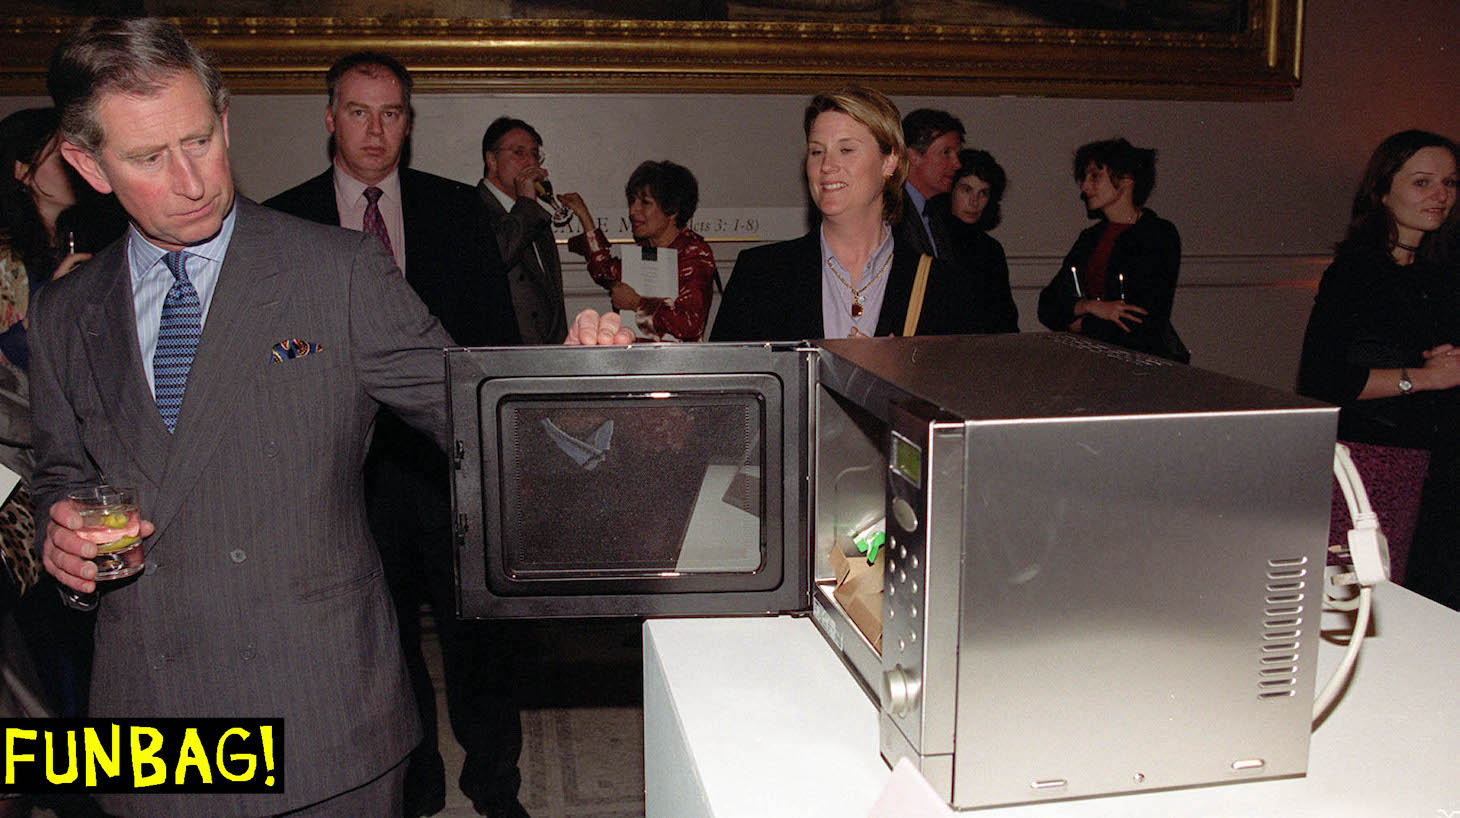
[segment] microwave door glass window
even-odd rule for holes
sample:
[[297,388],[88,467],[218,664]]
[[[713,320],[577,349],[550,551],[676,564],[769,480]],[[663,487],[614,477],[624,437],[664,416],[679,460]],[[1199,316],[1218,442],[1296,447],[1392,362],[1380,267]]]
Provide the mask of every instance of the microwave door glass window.
[[701,573],[751,573],[761,569],[763,559],[762,406],[755,395],[690,395],[513,397],[498,406],[503,445],[502,567],[514,580],[605,579]]

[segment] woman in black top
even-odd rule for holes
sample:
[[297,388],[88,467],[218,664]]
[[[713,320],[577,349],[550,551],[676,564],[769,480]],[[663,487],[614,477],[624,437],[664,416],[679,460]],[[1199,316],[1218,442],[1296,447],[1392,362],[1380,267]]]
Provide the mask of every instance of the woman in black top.
[[1011,293],[1006,255],[1001,243],[987,233],[1001,222],[1000,202],[1007,185],[1006,173],[989,152],[966,148],[958,154],[960,169],[955,173],[951,195],[934,199],[935,218],[943,218],[953,245],[949,258],[968,278],[976,296],[971,308],[974,312],[975,332],[1018,332],[1018,312]]
[[1089,216],[1101,222],[1082,232],[1049,285],[1039,294],[1038,319],[1049,329],[1075,332],[1132,349],[1183,361],[1190,360],[1170,326],[1170,315],[1180,265],[1181,245],[1177,229],[1144,205],[1155,183],[1155,150],[1134,147],[1122,138],[1086,144],[1075,153],[1074,175]]
[[1456,144],[1437,134],[1410,130],[1389,136],[1373,153],[1354,201],[1349,228],[1320,284],[1305,336],[1299,374],[1299,393],[1341,405],[1339,436],[1344,440],[1431,450],[1431,462],[1416,528],[1406,585],[1452,607],[1460,608],[1460,459],[1460,320],[1460,269],[1444,250],[1457,231],[1453,212],[1457,180]]

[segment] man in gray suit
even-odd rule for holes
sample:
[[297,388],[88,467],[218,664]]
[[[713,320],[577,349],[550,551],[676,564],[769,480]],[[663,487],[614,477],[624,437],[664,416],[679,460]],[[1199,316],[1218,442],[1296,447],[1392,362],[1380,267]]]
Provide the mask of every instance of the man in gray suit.
[[537,184],[546,180],[549,173],[542,166],[542,140],[536,129],[523,120],[500,116],[487,127],[482,140],[484,175],[476,188],[486,209],[488,224],[509,274],[513,305],[524,344],[560,344],[567,334],[561,265],[548,213],[539,202]]
[[[129,815],[277,814],[307,807],[310,816],[399,815],[405,756],[421,735],[398,644],[394,615],[362,503],[361,474],[372,419],[382,403],[444,445],[447,436],[440,350],[451,341],[412,291],[377,238],[276,213],[234,195],[228,151],[228,95],[219,75],[170,23],[152,19],[90,21],[58,50],[48,82],[62,116],[63,156],[97,190],[115,193],[133,222],[128,235],[37,295],[31,313],[36,516],[50,522],[38,537],[45,567],[65,586],[85,594],[96,590],[95,546],[75,533],[82,521],[66,491],[105,479],[137,489],[146,566],[141,575],[105,590],[97,621],[91,711],[97,717],[283,717],[285,724],[284,793],[112,796],[102,806]],[[613,318],[583,315],[568,342],[623,343],[630,337]],[[167,346],[175,358],[162,362],[154,351]]]

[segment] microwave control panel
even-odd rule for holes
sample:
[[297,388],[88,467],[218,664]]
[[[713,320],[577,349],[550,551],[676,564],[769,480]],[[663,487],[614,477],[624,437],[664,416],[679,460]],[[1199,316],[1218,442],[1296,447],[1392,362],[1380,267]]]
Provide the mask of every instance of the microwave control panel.
[[942,417],[936,409],[923,405],[892,404],[887,456],[887,535],[884,579],[881,700],[885,712],[920,756],[937,755],[953,752],[957,640],[958,572],[961,568],[963,475],[963,423]]

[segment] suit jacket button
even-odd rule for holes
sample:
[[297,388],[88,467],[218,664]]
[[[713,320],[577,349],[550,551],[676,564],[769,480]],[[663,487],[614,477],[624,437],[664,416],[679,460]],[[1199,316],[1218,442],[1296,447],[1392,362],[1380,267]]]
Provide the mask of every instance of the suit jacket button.
[[240,650],[240,657],[246,661],[250,660],[256,657],[256,651],[253,645],[248,645]]
[[152,670],[162,670],[165,664],[169,660],[165,653],[156,657],[151,664]]
[[267,457],[272,458],[276,456],[277,452],[277,446],[276,442],[271,440],[266,443],[264,447],[264,453]]
[[243,563],[247,558],[247,553],[242,549],[234,549],[229,554],[229,558],[235,563]]
[[160,566],[155,561],[149,560],[144,565],[144,569],[143,571],[144,575],[151,575],[156,573]]

